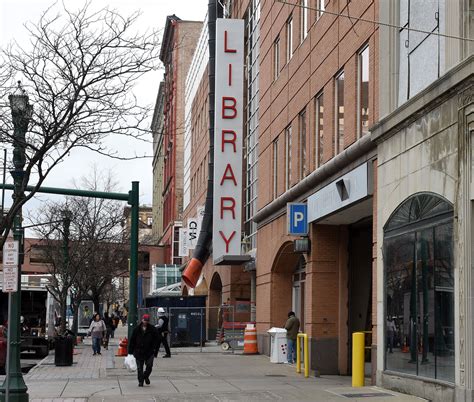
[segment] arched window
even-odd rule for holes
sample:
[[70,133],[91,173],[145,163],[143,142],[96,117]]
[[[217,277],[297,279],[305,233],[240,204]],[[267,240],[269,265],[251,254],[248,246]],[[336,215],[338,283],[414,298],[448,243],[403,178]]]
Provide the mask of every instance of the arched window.
[[454,278],[453,255],[453,206],[440,196],[430,193],[418,193],[404,201],[391,216],[384,228],[384,239],[383,250],[385,275],[386,343],[385,366],[386,370],[406,373],[454,382]]

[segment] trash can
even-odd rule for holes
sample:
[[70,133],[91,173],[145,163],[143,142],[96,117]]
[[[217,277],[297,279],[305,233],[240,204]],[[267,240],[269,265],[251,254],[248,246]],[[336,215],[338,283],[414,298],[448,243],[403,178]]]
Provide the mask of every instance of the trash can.
[[55,338],[55,366],[71,366],[73,363],[73,350],[74,338],[69,335],[64,336],[59,336]]
[[270,362],[275,363],[283,363],[287,361],[287,342],[286,333],[287,333],[286,329],[274,327],[267,331],[271,336],[271,345]]

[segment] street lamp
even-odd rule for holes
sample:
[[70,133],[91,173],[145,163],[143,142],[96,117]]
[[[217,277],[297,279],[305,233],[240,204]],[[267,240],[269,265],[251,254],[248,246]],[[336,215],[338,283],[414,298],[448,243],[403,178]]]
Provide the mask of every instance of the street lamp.
[[[9,327],[9,344],[8,369],[7,376],[0,390],[0,400],[4,401],[19,402],[28,401],[27,387],[22,377],[20,358],[20,326],[21,304],[21,265],[22,259],[18,258],[18,290],[12,293],[9,299],[11,315],[8,323]],[[26,188],[24,167],[26,163],[26,157],[25,153],[26,143],[25,137],[33,110],[33,108],[29,103],[29,98],[18,80],[18,86],[16,90],[13,94],[9,95],[9,99],[14,129],[13,140],[13,164],[14,168],[10,172],[14,180],[14,191],[12,197],[14,201],[20,201],[25,197],[24,192],[25,186]],[[23,254],[22,227],[21,229],[22,212],[20,207],[14,219],[13,228],[14,240],[18,241],[20,245],[20,254]]]

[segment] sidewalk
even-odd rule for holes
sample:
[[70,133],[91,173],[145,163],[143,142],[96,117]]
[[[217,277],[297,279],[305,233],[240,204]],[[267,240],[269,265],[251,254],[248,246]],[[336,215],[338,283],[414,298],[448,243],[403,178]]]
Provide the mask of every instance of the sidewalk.
[[[102,352],[102,356],[93,356],[89,339],[77,348],[73,366],[69,367],[54,367],[54,356],[49,356],[25,376],[31,401],[74,401],[78,402],[121,401],[259,401],[274,400],[297,401],[342,401],[349,398],[354,401],[364,401],[370,396],[370,402],[420,401],[420,399],[373,387],[354,389],[350,387],[350,377],[328,376],[307,378],[295,373],[295,366],[271,364],[266,356],[246,356],[239,354],[207,353],[183,353],[175,354],[169,359],[162,359],[160,355],[155,361],[150,385],[139,389],[135,373],[129,373],[123,367],[123,357],[114,357],[119,338],[124,335],[126,328],[119,328],[109,350]],[[352,394],[366,394],[366,397],[357,397]]]

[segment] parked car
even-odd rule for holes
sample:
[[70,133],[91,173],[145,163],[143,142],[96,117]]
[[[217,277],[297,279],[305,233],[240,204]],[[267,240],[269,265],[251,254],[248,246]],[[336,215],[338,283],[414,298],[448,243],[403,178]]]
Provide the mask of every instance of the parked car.
[[7,351],[7,330],[6,326],[0,325],[0,373],[1,375],[5,374],[6,357]]

